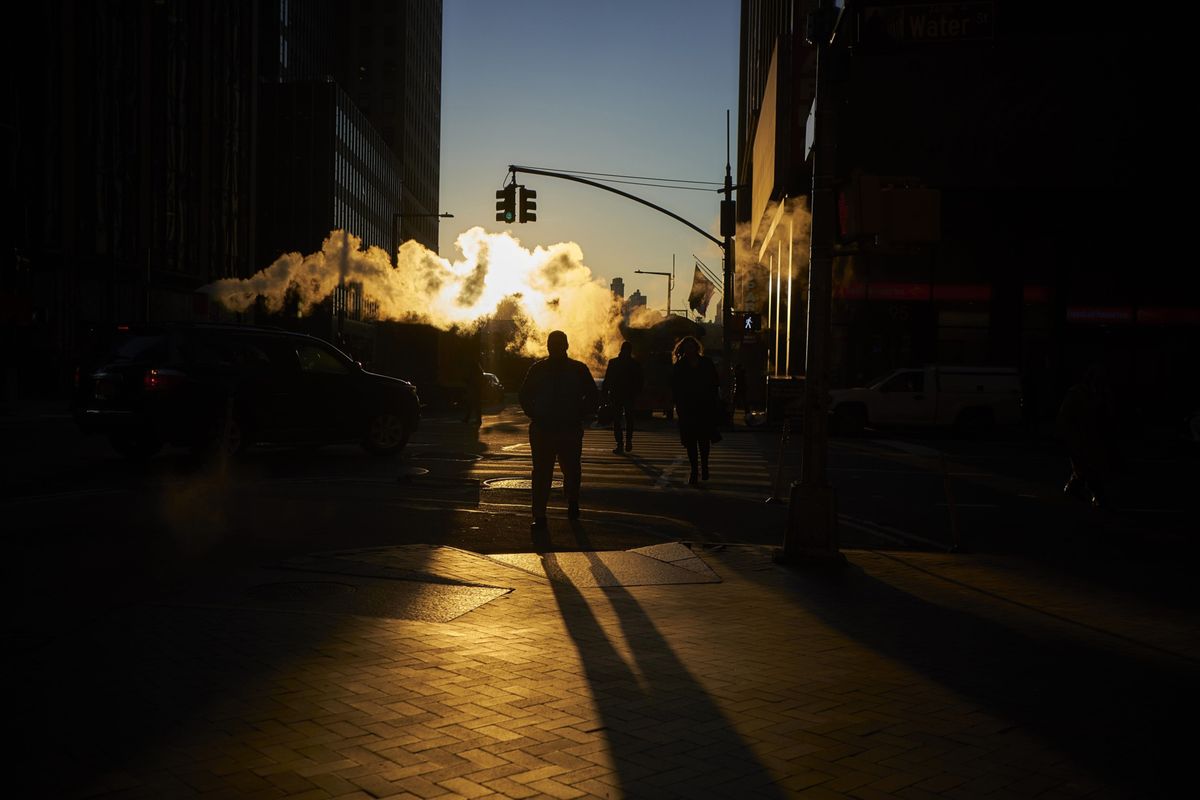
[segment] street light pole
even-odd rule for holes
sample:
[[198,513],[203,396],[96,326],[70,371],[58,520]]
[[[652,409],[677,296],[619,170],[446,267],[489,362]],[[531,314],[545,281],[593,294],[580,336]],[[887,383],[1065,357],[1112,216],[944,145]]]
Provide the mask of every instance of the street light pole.
[[653,271],[634,270],[635,274],[650,274],[668,277],[667,306],[667,316],[670,316],[671,312],[671,299],[674,280],[674,276],[673,273]]
[[391,251],[393,260],[398,260],[399,220],[404,217],[423,217],[452,218],[455,216],[451,213],[414,213],[394,212],[392,219],[392,246]]

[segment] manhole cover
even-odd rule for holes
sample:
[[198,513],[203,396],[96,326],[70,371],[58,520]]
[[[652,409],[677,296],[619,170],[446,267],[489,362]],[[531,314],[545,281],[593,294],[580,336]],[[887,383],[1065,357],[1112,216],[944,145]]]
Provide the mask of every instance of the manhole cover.
[[247,594],[259,599],[277,601],[304,601],[345,595],[356,591],[357,587],[350,584],[327,581],[290,581],[256,585],[247,589]]
[[[531,489],[531,479],[525,478],[498,478],[488,480],[483,483],[484,487],[491,489],[520,489],[527,490]],[[551,483],[551,488],[560,488],[564,485],[561,479],[553,479]]]
[[409,479],[415,477],[421,477],[429,474],[429,469],[421,467],[410,466],[406,466],[400,469],[399,476],[398,474],[399,479]]

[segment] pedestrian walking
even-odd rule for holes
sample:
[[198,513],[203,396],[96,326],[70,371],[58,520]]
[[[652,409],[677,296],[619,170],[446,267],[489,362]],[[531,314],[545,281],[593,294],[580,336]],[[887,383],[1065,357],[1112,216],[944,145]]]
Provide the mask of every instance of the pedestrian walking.
[[608,398],[608,402],[613,415],[613,429],[616,445],[613,453],[620,455],[632,449],[634,426],[634,409],[636,397],[642,388],[644,379],[642,367],[632,356],[632,343],[624,342],[621,346],[619,355],[608,363],[601,390]]
[[584,363],[567,357],[568,339],[563,331],[552,331],[547,338],[548,357],[532,364],[519,391],[519,400],[525,414],[530,418],[529,435],[532,459],[532,527],[535,533],[544,532],[547,527],[546,512],[555,460],[563,472],[564,491],[568,502],[568,518],[577,519],[580,515],[581,454],[585,419],[595,412],[599,396],[594,380]]
[[473,420],[478,424],[482,424],[482,403],[483,377],[484,373],[481,362],[475,361],[468,361],[465,366],[464,385],[464,397],[463,401],[464,413],[462,422],[468,423]]
[[1113,397],[1102,369],[1093,366],[1068,390],[1056,418],[1057,435],[1066,447],[1070,458],[1071,474],[1063,489],[1066,494],[1081,494],[1095,506],[1099,507],[1107,504],[1107,483],[1115,461],[1112,439],[1117,433]]
[[715,364],[704,354],[700,343],[694,336],[685,336],[676,344],[671,377],[671,388],[678,421],[680,439],[687,452],[691,469],[689,485],[698,485],[698,479],[709,480],[710,443],[717,438],[716,427],[718,408],[719,379]]

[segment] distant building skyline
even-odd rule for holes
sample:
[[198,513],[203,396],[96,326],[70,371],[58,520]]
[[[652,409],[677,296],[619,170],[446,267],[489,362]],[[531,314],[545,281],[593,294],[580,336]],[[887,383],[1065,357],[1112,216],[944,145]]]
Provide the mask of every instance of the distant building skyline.
[[624,304],[625,314],[630,314],[635,308],[647,306],[647,297],[639,290],[635,290],[632,295],[628,298]]

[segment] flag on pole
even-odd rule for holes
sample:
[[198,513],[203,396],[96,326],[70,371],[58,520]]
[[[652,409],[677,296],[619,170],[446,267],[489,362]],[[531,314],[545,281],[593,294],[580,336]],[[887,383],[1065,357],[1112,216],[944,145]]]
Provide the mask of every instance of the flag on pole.
[[689,307],[702,316],[706,316],[709,303],[716,289],[715,285],[705,276],[697,263],[695,267],[693,283],[688,299]]

